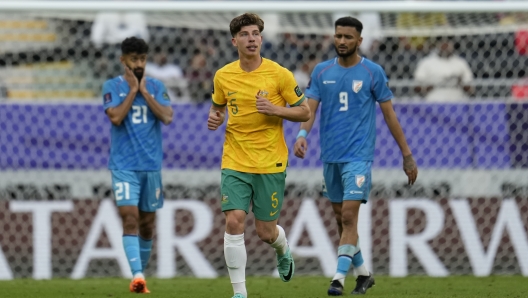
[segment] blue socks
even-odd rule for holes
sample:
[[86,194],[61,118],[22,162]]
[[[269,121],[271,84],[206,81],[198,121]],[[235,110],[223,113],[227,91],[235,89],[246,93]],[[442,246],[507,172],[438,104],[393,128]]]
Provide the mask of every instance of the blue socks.
[[342,255],[338,257],[337,264],[337,268],[336,272],[342,274],[346,276],[348,272],[352,262],[352,258],[350,256],[346,255]]
[[130,235],[124,234],[122,240],[123,238],[123,244],[126,256],[132,272],[133,277],[135,274],[143,272],[142,267],[142,263],[140,253],[140,246],[139,241],[137,235]]
[[142,266],[142,270],[145,271],[150,258],[152,247],[153,240],[152,239],[148,240],[143,239],[140,235],[139,238],[139,243],[141,262]]
[[362,255],[361,250],[357,252],[352,259],[352,265],[356,268],[358,268],[363,265],[364,261],[362,257]]
[[342,245],[338,247],[338,261],[336,274],[341,274],[346,276],[353,261],[353,257],[357,250],[356,246],[348,244],[344,245]]

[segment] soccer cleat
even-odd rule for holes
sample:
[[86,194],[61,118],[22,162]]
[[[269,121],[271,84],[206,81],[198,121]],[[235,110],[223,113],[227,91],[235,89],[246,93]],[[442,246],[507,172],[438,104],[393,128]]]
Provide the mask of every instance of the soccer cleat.
[[328,290],[328,296],[342,296],[343,294],[343,285],[337,280],[333,280],[330,285],[330,286]]
[[368,289],[375,285],[375,281],[371,274],[368,276],[363,276],[361,275],[357,277],[356,282],[356,286],[354,290],[353,290],[351,294],[354,295],[365,294]]
[[133,279],[130,284],[130,292],[141,293],[150,293],[146,286],[146,282],[145,279],[139,277]]
[[237,293],[231,298],[245,298],[247,297],[239,293]]
[[283,256],[278,257],[280,256],[277,255],[278,269],[279,275],[282,281],[286,282],[290,281],[294,274],[295,268],[295,264],[289,248],[288,248],[286,252]]

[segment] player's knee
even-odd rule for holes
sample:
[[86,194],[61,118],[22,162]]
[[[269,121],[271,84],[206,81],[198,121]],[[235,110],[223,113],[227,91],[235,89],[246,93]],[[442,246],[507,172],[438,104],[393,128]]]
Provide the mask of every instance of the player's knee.
[[151,239],[153,238],[154,230],[155,225],[154,222],[141,222],[139,226],[139,232],[141,237],[145,239]]
[[123,229],[125,234],[133,234],[137,233],[138,229],[138,218],[135,216],[130,214],[128,215],[123,215],[122,218]]
[[228,216],[226,219],[226,230],[228,234],[235,235],[242,234],[244,231],[244,223],[234,216]]
[[338,225],[341,226],[342,224],[342,216],[339,212],[339,214],[335,214],[335,218]]
[[352,212],[343,212],[340,219],[341,221],[341,226],[352,227],[356,225],[357,225],[357,215]]
[[274,234],[274,230],[262,229],[257,229],[257,234],[258,236],[262,241],[270,244],[274,242],[275,239],[273,239],[275,235]]

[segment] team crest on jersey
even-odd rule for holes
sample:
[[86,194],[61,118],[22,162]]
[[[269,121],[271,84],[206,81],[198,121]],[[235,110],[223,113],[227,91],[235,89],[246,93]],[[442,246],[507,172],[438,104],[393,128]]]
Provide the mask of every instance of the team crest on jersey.
[[156,191],[156,199],[159,199],[161,192],[160,188],[157,188]]
[[361,90],[363,83],[363,81],[353,80],[353,83],[352,88],[355,93],[357,93]]
[[111,102],[112,100],[112,98],[111,93],[106,93],[104,96],[104,103],[107,104]]
[[265,90],[259,90],[258,95],[259,96],[266,98],[269,96],[269,92]]
[[362,187],[365,182],[365,180],[366,180],[364,175],[356,175],[355,177],[356,185],[360,188]]

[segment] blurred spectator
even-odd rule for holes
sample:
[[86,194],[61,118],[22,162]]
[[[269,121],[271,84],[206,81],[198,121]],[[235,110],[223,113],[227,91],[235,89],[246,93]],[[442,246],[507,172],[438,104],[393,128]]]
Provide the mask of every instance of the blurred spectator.
[[[447,26],[448,24],[447,16],[443,13],[416,13],[401,13],[397,15],[396,26],[399,28],[418,29],[430,28],[434,28],[442,26]],[[400,41],[403,45],[403,48],[407,50],[414,49],[421,51],[423,49],[428,38],[424,36],[416,36],[410,37],[406,36],[404,37],[400,37]]]
[[473,74],[467,62],[462,58],[454,54],[454,46],[451,41],[443,40],[438,43],[438,50],[434,50],[427,56],[419,62],[414,74],[414,78],[421,86],[415,88],[415,91],[425,95],[426,101],[442,102],[454,102],[466,99],[471,90],[469,84],[473,79]]
[[360,50],[363,55],[369,56],[373,52],[377,52],[382,38],[383,38],[381,17],[379,12],[362,12],[358,13],[334,13],[333,18],[334,22],[341,17],[350,16],[355,18],[362,22],[363,28],[361,35],[363,39]]
[[304,92],[307,87],[309,83],[311,74],[315,66],[318,62],[315,55],[311,54],[308,60],[308,61],[303,62],[300,67],[296,67],[296,68],[293,72],[294,77],[299,87]]
[[146,19],[143,13],[139,12],[129,12],[125,13],[113,12],[101,12],[96,15],[91,28],[90,39],[95,48],[98,58],[94,65],[94,69],[97,76],[104,77],[108,79],[117,75],[123,71],[118,58],[121,54],[120,44],[125,38],[133,36],[144,39],[147,43],[149,39],[149,34]]
[[133,36],[144,39],[148,43],[149,36],[146,19],[143,13],[137,12],[117,13],[119,12],[102,12],[97,14],[91,29],[91,40],[96,47],[100,48],[105,44],[120,44],[125,38]]
[[186,77],[189,83],[189,92],[192,100],[198,102],[203,102],[209,100],[212,88],[212,72],[207,66],[207,60],[205,55],[197,48],[193,53],[193,57],[191,58],[188,66],[185,71]]
[[181,68],[177,65],[173,63],[169,63],[166,55],[162,53],[154,55],[153,63],[147,63],[146,68],[146,75],[157,79],[163,82],[167,88],[168,93],[171,101],[176,102],[189,101],[190,97],[188,89],[188,84]]

